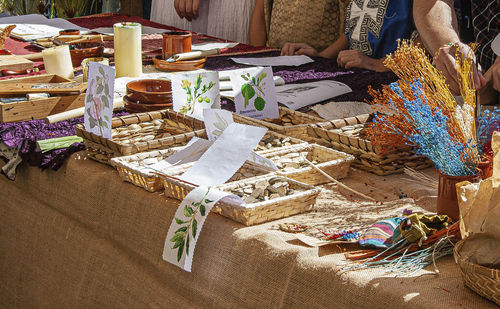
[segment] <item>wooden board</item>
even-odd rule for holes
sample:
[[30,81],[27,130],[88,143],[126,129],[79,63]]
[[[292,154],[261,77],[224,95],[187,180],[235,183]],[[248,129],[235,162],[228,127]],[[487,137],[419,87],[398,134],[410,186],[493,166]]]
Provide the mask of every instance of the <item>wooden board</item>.
[[52,97],[45,99],[17,102],[4,104],[0,104],[0,122],[14,122],[31,120],[36,119],[41,119],[53,114],[55,114],[84,106],[85,93],[82,94],[63,96]]
[[59,94],[78,93],[82,93],[86,91],[87,83],[74,82],[68,83],[44,83],[22,82],[17,81],[16,83],[12,82],[6,84],[0,88],[0,95],[24,94],[31,93],[42,93]]
[[0,70],[6,70],[21,71],[34,68],[33,67],[33,62],[22,57],[14,55],[1,55],[0,58]]
[[0,80],[0,84],[13,83],[54,83],[73,82],[72,80],[53,74],[42,74],[38,75],[35,75],[17,78],[13,78],[5,80]]

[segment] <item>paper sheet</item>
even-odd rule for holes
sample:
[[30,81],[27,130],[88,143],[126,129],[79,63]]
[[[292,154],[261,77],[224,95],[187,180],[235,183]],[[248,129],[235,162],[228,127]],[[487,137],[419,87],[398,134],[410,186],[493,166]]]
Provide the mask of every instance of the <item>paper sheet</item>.
[[232,194],[211,188],[200,186],[190,192],[181,203],[177,210],[171,223],[166,237],[162,257],[166,261],[175,265],[189,272],[191,272],[194,255],[195,247],[203,226],[208,215],[215,204],[221,199],[230,195],[234,199],[240,199]]
[[192,44],[192,50],[194,51],[196,50],[203,51],[215,49],[232,48],[239,44],[237,43],[233,43],[229,42],[225,43],[221,42],[207,42],[209,43]]
[[173,110],[201,120],[203,119],[203,110],[207,108],[220,108],[220,101],[219,80],[217,72],[207,71],[202,72],[197,72],[171,74],[172,89]]
[[269,118],[274,119],[279,117],[279,112],[272,70],[270,67],[260,68],[262,67],[230,71],[230,76],[232,87],[237,94],[234,98],[236,113],[249,117],[258,119]]
[[111,138],[112,122],[114,81],[115,71],[114,67],[109,66],[94,62],[89,62],[89,74],[87,90],[85,98],[85,110],[84,119],[85,129],[88,131],[106,138]]
[[323,80],[315,82],[298,84],[289,84],[277,87],[276,88],[276,93],[278,102],[283,104],[289,108],[294,110],[338,96],[353,91],[350,87],[343,83],[330,80]]
[[184,164],[196,161],[200,158],[213,143],[213,142],[203,139],[197,137],[192,139],[188,145],[182,149],[166,158],[153,165],[150,166],[151,169],[158,171],[162,171],[172,166]]
[[320,117],[330,120],[341,119],[349,117],[353,117],[364,114],[369,114],[373,112],[371,105],[363,102],[330,102],[325,104],[318,104],[311,107]]
[[194,165],[183,174],[179,178],[191,183],[203,186],[210,186],[222,184],[229,180],[242,165],[265,134],[268,129],[265,128],[249,126],[236,123],[232,123],[226,128],[222,134]]
[[217,139],[230,124],[234,122],[233,119],[232,113],[229,111],[218,109],[205,109],[203,112],[203,116],[206,130],[208,138],[208,140],[213,141]]
[[89,29],[78,26],[66,20],[61,18],[49,19],[42,15],[38,14],[28,14],[30,15],[14,16],[0,18],[0,28],[4,28],[9,25],[15,24],[16,28],[11,32],[11,36],[26,41],[58,35],[60,30],[69,29],[77,29],[85,33],[89,31]]
[[250,58],[229,58],[237,63],[242,64],[257,66],[298,66],[309,63],[314,62],[314,60],[307,56],[303,55],[296,55],[292,56],[282,56],[272,57]]
[[[233,91],[231,82],[228,80],[222,80],[220,77],[220,84],[221,96],[230,97],[230,98],[234,98],[235,94],[235,92]],[[285,82],[281,77],[277,76],[273,76],[273,78],[275,86],[285,85]]]

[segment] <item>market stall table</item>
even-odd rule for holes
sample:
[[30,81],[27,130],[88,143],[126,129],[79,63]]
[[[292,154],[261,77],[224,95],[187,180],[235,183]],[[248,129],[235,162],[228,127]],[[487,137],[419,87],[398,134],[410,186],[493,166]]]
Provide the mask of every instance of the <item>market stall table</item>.
[[[117,172],[111,168],[88,159],[83,151],[70,156],[59,171],[44,170],[22,163],[13,182],[1,176],[0,257],[0,303],[5,307],[261,307],[437,308],[445,305],[452,308],[489,308],[495,305],[475,294],[464,286],[458,269],[451,256],[436,261],[441,274],[434,275],[432,266],[412,277],[392,278],[377,270],[342,272],[346,264],[343,253],[358,247],[329,245],[318,249],[305,246],[290,234],[275,229],[279,223],[292,222],[312,225],[311,234],[320,229],[346,229],[369,225],[377,220],[399,214],[406,208],[435,211],[435,200],[425,196],[434,194],[424,188],[401,180],[401,174],[383,178],[353,169],[345,183],[384,202],[383,206],[355,200],[332,185],[325,185],[314,212],[251,227],[246,227],[216,214],[209,215],[196,247],[192,274],[163,261],[162,254],[166,234],[179,202],[158,193],[149,193],[120,179]],[[304,82],[322,79],[334,79],[356,86],[357,91],[337,100],[361,100],[366,98],[366,87],[375,81],[379,84],[394,81],[392,73],[379,74],[365,70],[345,70],[336,68],[333,61],[319,59],[316,63],[296,69],[275,68],[275,73],[289,82]],[[118,21],[138,21],[150,26],[170,28],[133,17],[114,15],[79,18],[71,21],[88,28],[107,27]],[[207,68],[217,70],[237,67],[224,56],[207,60]],[[18,42],[7,40],[7,47],[22,53],[33,52]],[[240,44],[229,52],[263,51]],[[411,199],[398,199],[399,190],[420,201],[418,207]],[[27,161],[46,168],[42,159]]]
[[[494,308],[494,304],[478,296],[464,286],[457,267],[451,256],[437,261],[440,276],[431,275],[432,266],[420,276],[405,278],[389,278],[376,271],[358,271],[341,274],[344,247],[332,245],[320,248],[310,248],[295,240],[293,235],[273,229],[279,222],[301,222],[325,228],[355,222],[367,222],[407,207],[416,207],[411,201],[398,199],[392,189],[395,185],[411,195],[425,196],[426,191],[401,181],[401,175],[382,177],[354,170],[346,183],[386,201],[384,207],[351,202],[336,192],[334,186],[325,186],[316,211],[298,216],[248,228],[216,214],[209,214],[196,248],[192,273],[188,273],[162,260],[162,252],[166,233],[178,204],[158,193],[149,193],[120,179],[114,169],[88,159],[81,153],[74,154],[58,172],[23,165],[13,183],[1,176],[2,215],[0,219],[0,263],[1,271],[0,296],[2,307],[286,307],[415,308],[439,308],[444,304],[451,308]],[[423,204],[432,204],[432,199]]]

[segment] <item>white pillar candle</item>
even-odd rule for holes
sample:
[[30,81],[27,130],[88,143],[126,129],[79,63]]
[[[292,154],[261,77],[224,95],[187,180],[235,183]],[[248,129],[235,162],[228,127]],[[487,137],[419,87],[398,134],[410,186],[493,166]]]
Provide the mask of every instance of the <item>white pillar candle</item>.
[[114,24],[114,56],[116,73],[116,77],[137,77],[141,75],[142,71],[141,35],[141,24],[132,22],[128,22],[124,23],[118,23]]
[[55,74],[70,79],[74,77],[73,69],[69,47],[68,45],[64,45],[55,47],[51,48],[48,48],[42,51],[42,55],[46,72],[49,74]]

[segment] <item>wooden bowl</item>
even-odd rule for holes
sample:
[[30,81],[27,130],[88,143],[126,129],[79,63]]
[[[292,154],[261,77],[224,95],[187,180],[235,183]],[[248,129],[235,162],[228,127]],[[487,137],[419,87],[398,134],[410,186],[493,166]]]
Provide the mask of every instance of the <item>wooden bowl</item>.
[[76,29],[64,29],[66,30],[61,30],[59,31],[59,35],[78,35],[80,34],[80,30]]
[[[70,45],[70,51],[72,62],[73,67],[77,67],[80,66],[83,59],[88,58],[103,57],[104,47],[101,42],[86,42],[84,43],[78,43]],[[73,45],[75,47],[72,49]]]
[[169,62],[163,60],[161,55],[157,55],[159,56],[153,57],[153,61],[156,69],[163,71],[190,71],[200,69],[204,67],[206,61],[206,57],[200,59],[183,61]]
[[172,102],[172,97],[171,82],[167,80],[157,79],[146,79],[142,80],[138,80],[127,83],[126,88],[126,92],[130,99],[137,102],[145,104],[164,104]]
[[165,109],[172,108],[173,103],[157,104],[146,104],[140,103],[136,101],[131,100],[126,94],[123,98],[124,105],[127,112],[132,113],[136,113],[147,112]]

